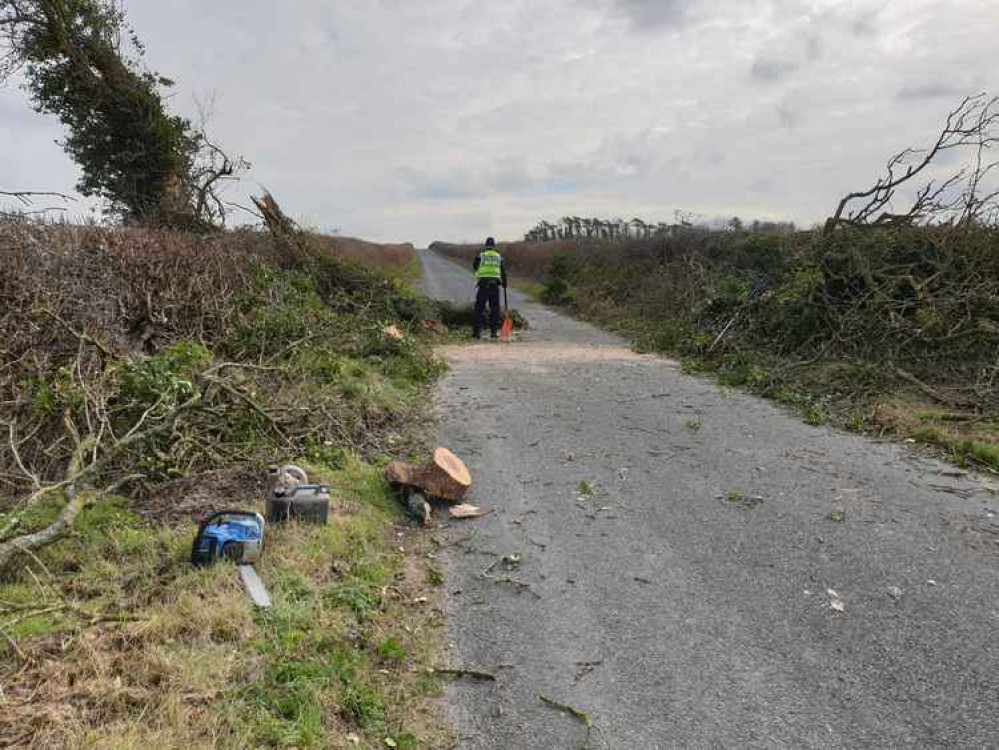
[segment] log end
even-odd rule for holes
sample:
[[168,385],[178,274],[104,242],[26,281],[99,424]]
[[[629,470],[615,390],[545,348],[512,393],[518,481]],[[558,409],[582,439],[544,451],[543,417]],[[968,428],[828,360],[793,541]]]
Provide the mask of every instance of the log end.
[[393,486],[408,486],[413,484],[413,470],[411,466],[401,461],[394,461],[386,466],[383,473],[386,480]]

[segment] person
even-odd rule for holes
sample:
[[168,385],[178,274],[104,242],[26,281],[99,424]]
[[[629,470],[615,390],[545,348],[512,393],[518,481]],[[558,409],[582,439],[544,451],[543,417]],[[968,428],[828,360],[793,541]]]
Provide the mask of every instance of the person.
[[500,287],[507,288],[507,270],[502,256],[496,249],[495,238],[488,237],[482,252],[476,257],[473,266],[477,280],[477,288],[473,334],[476,339],[481,339],[484,324],[485,308],[488,302],[490,310],[491,337],[496,340],[499,334],[500,318]]

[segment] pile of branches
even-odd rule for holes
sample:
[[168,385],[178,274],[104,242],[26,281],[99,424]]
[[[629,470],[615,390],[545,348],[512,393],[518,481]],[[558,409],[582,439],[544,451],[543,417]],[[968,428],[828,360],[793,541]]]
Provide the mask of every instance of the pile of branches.
[[[0,218],[0,246],[6,271],[0,278],[0,401],[4,402],[0,456],[0,567],[16,554],[64,535],[90,497],[113,491],[139,496],[162,482],[205,470],[251,462],[258,465],[317,446],[336,445],[364,452],[375,449],[402,416],[348,398],[330,384],[338,357],[397,357],[406,366],[419,367],[419,357],[431,358],[415,343],[385,341],[384,321],[401,321],[406,295],[386,279],[299,242],[276,241],[271,234],[250,231],[202,235],[133,228],[117,229],[45,224],[24,219]],[[50,526],[27,529],[25,520],[50,507]]]

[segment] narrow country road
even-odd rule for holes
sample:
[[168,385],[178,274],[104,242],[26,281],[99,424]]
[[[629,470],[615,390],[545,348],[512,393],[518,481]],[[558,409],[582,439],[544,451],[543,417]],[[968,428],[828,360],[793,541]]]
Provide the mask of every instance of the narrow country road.
[[[917,456],[910,447],[807,425],[775,404],[682,373],[675,362],[633,353],[624,341],[513,294],[512,300],[532,326],[513,343],[447,347],[444,353],[452,366],[437,393],[438,439],[467,460],[475,482],[472,501],[494,512],[478,520],[444,523],[438,533],[446,576],[449,664],[491,671],[497,682],[455,678],[447,691],[448,714],[463,750],[581,749],[588,738],[584,722],[538,696],[584,711],[594,723],[588,747],[633,750],[664,748],[882,748],[913,747],[982,748],[999,747],[999,495],[982,480]],[[469,299],[472,275],[432,253],[423,252],[425,291],[440,298]]]

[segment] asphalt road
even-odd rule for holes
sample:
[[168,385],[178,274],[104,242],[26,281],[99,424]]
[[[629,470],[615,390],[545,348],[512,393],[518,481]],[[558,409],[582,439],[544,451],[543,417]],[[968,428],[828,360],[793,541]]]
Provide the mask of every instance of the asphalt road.
[[[494,512],[478,520],[446,523],[438,532],[446,579],[450,663],[492,671],[496,683],[456,678],[447,690],[448,714],[463,749],[582,748],[588,736],[583,721],[539,699],[541,695],[586,713],[593,723],[589,746],[624,750],[666,748],[999,747],[999,495],[986,481],[917,455],[913,448],[807,425],[775,404],[681,373],[674,361],[633,354],[626,342],[513,294],[511,302],[527,316],[532,328],[513,343],[449,347],[445,353],[452,366],[437,393],[438,439],[465,458],[474,476],[473,501]],[[425,289],[440,298],[469,299],[472,277],[447,260],[424,252]],[[500,560],[517,554],[520,564]]]

